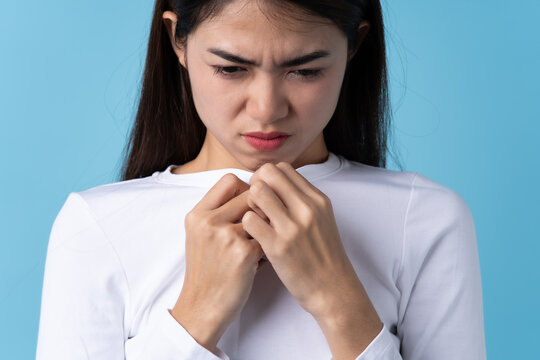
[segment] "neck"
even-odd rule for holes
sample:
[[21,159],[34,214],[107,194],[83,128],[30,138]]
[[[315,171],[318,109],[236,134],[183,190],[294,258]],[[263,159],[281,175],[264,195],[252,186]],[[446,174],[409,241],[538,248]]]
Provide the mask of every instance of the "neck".
[[[224,148],[221,143],[207,132],[207,135],[200,151],[196,158],[174,169],[172,173],[181,174],[192,173],[227,168],[237,168],[252,172],[254,172],[265,163],[275,161],[262,161],[244,165]],[[275,163],[282,161],[288,162],[296,169],[304,165],[322,163],[328,159],[329,153],[326,147],[322,133],[296,158],[283,159],[277,160]]]

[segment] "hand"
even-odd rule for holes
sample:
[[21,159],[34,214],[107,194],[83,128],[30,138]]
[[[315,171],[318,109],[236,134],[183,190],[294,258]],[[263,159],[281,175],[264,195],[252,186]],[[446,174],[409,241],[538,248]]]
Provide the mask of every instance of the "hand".
[[185,216],[186,246],[186,269],[183,287],[177,302],[171,313],[200,344],[212,350],[230,323],[239,315],[247,300],[252,288],[254,277],[259,266],[259,260],[263,254],[262,249],[258,243],[250,238],[239,222],[249,208],[247,201],[249,185],[240,180],[233,174],[226,174],[215,184],[192,210]]
[[329,198],[300,175],[290,164],[282,162],[276,165],[269,163],[262,165],[251,178],[248,202],[253,211],[247,211],[242,220],[243,228],[259,242],[281,281],[302,307],[317,318],[325,316],[330,313],[337,314],[348,301],[350,305],[348,309],[358,308],[358,304],[370,303],[342,244]]

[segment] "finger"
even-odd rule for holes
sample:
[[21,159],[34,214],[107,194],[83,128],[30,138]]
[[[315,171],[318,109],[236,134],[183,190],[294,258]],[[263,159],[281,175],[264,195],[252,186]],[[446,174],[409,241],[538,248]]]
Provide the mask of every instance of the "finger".
[[237,238],[243,240],[247,241],[252,239],[252,238],[249,233],[245,230],[241,222],[236,224],[232,224],[230,225],[234,234],[235,234]]
[[252,198],[252,196],[250,192],[247,193],[249,193],[248,198],[248,205],[252,211],[256,212],[260,217],[268,223],[269,223],[270,220],[269,219],[266,215],[255,203]]
[[251,199],[248,199],[248,204],[251,209],[252,210],[256,212],[260,217],[268,223],[270,222],[269,218],[266,215]]
[[240,221],[242,217],[250,208],[248,201],[249,193],[248,188],[240,194],[234,197],[224,204],[218,208],[214,210],[218,218],[220,218],[222,221],[235,223]]
[[270,225],[275,229],[283,229],[286,224],[289,220],[289,211],[285,206],[282,201],[268,185],[263,180],[256,180],[251,186],[249,192],[250,193],[249,202],[250,206],[259,208],[264,213],[265,217],[269,219]]
[[194,208],[194,210],[212,210],[219,207],[240,193],[250,188],[249,185],[242,181],[235,175],[231,173],[227,173],[217,181],[214,185],[204,196]]
[[259,243],[263,250],[265,254],[268,254],[268,250],[271,245],[271,242],[276,236],[275,230],[253,211],[249,211],[243,216],[241,225],[246,232],[250,235]]
[[249,241],[249,245],[252,247],[255,254],[255,257],[257,261],[261,259],[266,259],[266,257],[263,249],[259,243],[259,242],[252,238],[245,230],[242,224],[240,223],[238,224],[233,224],[232,226],[236,234],[242,239],[246,241]]
[[307,195],[310,197],[313,197],[313,195],[323,195],[323,193],[299,173],[290,163],[284,162],[279,162],[276,166],[286,174],[291,182],[292,182]]
[[249,241],[256,255],[256,260],[258,261],[263,258],[265,258],[265,254],[263,249],[259,242],[258,241],[254,239],[251,239],[247,241]]
[[254,184],[258,180],[263,180],[274,192],[281,200],[284,205],[291,211],[295,208],[295,204],[302,202],[308,202],[309,200],[308,196],[294,183],[290,179],[282,170],[272,163],[266,163],[254,173],[250,179],[250,184]]

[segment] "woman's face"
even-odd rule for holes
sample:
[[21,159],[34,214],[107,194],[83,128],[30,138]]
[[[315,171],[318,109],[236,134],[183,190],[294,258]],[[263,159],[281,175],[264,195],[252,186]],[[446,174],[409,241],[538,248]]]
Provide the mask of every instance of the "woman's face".
[[[258,6],[258,2],[236,0],[226,6],[219,16],[203,22],[188,36],[186,49],[175,47],[180,63],[188,70],[195,107],[207,130],[206,138],[200,153],[193,163],[198,163],[198,171],[232,167],[255,171],[266,162],[288,161],[296,168],[305,164],[323,162],[328,154],[323,138],[322,131],[329,121],[336,107],[347,62],[347,40],[344,34],[327,19],[317,17],[313,23],[298,20],[267,18]],[[245,134],[252,132],[282,132],[289,135],[278,147],[272,148],[269,141],[259,141],[263,146],[252,145]],[[295,64],[292,59],[300,59]]]

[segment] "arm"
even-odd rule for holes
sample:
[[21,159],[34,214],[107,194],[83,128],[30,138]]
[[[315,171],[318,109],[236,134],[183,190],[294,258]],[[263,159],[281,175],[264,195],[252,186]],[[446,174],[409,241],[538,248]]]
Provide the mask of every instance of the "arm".
[[[436,183],[418,173],[412,185],[410,201],[404,228],[402,262],[397,284],[402,294],[399,306],[398,334],[401,344],[389,332],[385,325],[375,338],[373,332],[375,322],[371,320],[369,307],[359,304],[354,307],[343,306],[326,319],[318,320],[335,354],[352,354],[354,349],[360,349],[355,360],[384,359],[428,360],[433,359],[443,360],[460,359],[481,360],[486,358],[485,350],[480,272],[474,225],[471,213],[466,203],[457,193]],[[341,296],[340,298],[363,298],[359,295],[354,297]]]
[[123,347],[124,333],[123,323],[125,307],[124,300],[127,293],[127,285],[119,264],[100,230],[90,216],[78,194],[70,194],[54,223],[49,241],[44,277],[37,349],[37,360],[58,359],[98,359],[103,358],[118,359],[124,357]]
[[294,169],[289,163],[282,162],[276,165],[264,164],[250,179],[251,184],[249,202],[252,209],[259,209],[261,212],[248,211],[242,220],[243,228],[259,242],[281,281],[300,305],[315,318],[325,336],[334,360],[367,359],[401,359],[399,352],[394,341],[380,320],[344,249],[337,226],[330,199]]
[[418,173],[411,194],[410,205],[405,225],[402,264],[397,286],[402,290],[402,298],[399,307],[400,320],[398,324],[398,332],[402,341],[401,352],[404,359],[419,360],[436,359],[440,360],[461,359],[481,360],[486,358],[484,338],[483,313],[480,270],[474,224],[471,212],[465,202],[457,193],[434,182]]
[[[127,339],[130,318],[128,282],[123,268],[115,251],[91,213],[86,203],[78,193],[71,193],[57,217],[50,234],[44,277],[40,320],[36,356],[37,360],[60,359],[196,359],[220,359],[195,341],[172,316],[166,309],[162,309],[148,328],[144,329],[132,339]],[[229,359],[225,354],[219,353],[222,359]]]

